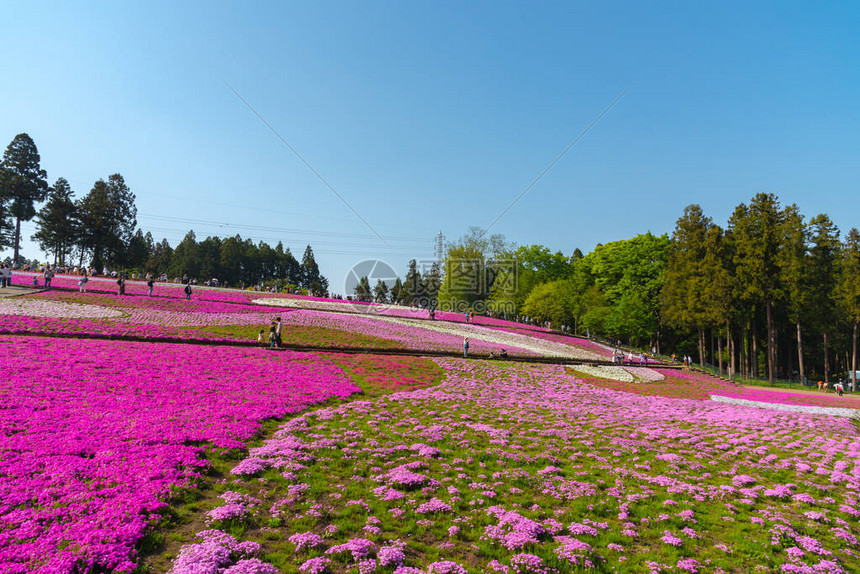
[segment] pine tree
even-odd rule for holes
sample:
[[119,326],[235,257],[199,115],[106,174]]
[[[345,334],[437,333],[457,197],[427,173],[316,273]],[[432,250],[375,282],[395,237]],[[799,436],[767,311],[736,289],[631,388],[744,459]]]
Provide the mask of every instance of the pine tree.
[[40,167],[40,157],[35,144],[27,133],[17,134],[5,151],[0,168],[0,204],[8,204],[8,209],[0,209],[0,214],[14,219],[15,227],[12,242],[14,248],[13,263],[18,264],[21,234],[20,229],[21,221],[30,221],[36,214],[35,203],[44,201],[48,192],[47,175]]

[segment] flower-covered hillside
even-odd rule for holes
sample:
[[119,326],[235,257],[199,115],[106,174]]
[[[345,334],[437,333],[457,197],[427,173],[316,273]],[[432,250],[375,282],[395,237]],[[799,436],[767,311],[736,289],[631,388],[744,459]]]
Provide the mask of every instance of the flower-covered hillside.
[[6,373],[0,379],[0,573],[128,571],[136,566],[135,546],[165,507],[175,489],[192,486],[209,464],[201,457],[206,447],[240,448],[259,431],[261,421],[294,413],[335,396],[342,398],[359,391],[336,365],[307,354],[291,353],[266,354],[257,349],[0,336],[0,361]]
[[[224,509],[210,512],[209,531],[184,548],[174,563],[173,573],[183,574],[213,567],[225,572],[241,559],[237,554],[213,565],[200,556],[220,535],[222,544],[255,543],[261,572],[395,572],[402,574],[445,572],[852,572],[860,568],[856,552],[860,509],[860,449],[849,421],[700,401],[636,395],[587,385],[554,366],[508,367],[464,360],[437,360],[448,375],[443,385],[309,412],[290,421],[233,469],[233,479],[224,484]],[[245,501],[228,513],[229,500]]]

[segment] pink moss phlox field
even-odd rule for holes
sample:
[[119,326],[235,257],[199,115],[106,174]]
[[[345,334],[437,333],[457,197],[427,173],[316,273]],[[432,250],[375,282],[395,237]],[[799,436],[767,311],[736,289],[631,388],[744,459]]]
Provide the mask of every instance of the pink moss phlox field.
[[[274,295],[260,292],[229,289],[211,288],[203,286],[193,286],[192,300],[201,300],[228,303],[249,304],[251,300],[271,297]],[[157,281],[154,285],[154,296],[180,299],[184,298],[184,284]],[[86,292],[118,293],[118,286],[115,279],[100,277],[89,277],[86,286]],[[78,283],[80,276],[64,275],[56,275],[52,281],[52,289],[76,291],[80,289]],[[43,280],[41,274],[14,271],[13,276],[13,285],[32,286],[33,276],[37,276],[39,288],[43,286]],[[144,280],[127,280],[126,285],[126,294],[131,295],[145,295],[149,292]]]
[[[323,572],[326,558],[361,542],[357,560],[372,560],[371,542],[377,546],[376,561],[396,565],[402,572],[465,571],[464,555],[468,555],[469,572],[668,571],[695,572],[751,571],[764,559],[768,572],[856,572],[860,508],[860,449],[853,424],[843,419],[689,399],[638,395],[592,386],[552,365],[515,366],[455,359],[434,359],[448,374],[439,386],[322,408],[289,420],[247,459],[250,477],[265,469],[289,468],[289,484],[319,489],[312,499],[297,495],[275,505],[284,533],[296,547],[313,531],[313,546],[290,558],[294,568]],[[395,539],[402,541],[394,561],[382,550]],[[440,549],[439,556],[427,557],[426,544]],[[332,476],[332,468],[345,468],[343,475]]]
[[200,456],[203,443],[223,448],[242,447],[259,429],[261,420],[297,412],[313,403],[358,392],[339,369],[310,355],[286,352],[273,355],[254,349],[28,337],[0,337],[0,360],[5,372],[0,381],[0,572],[87,572],[99,569],[129,571],[135,567],[133,547],[156,518],[174,489],[192,485],[205,463]]

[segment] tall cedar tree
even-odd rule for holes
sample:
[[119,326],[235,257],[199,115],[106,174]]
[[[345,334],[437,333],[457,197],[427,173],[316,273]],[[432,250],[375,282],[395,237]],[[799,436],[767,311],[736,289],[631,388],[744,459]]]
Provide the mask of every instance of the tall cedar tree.
[[842,251],[841,264],[841,279],[839,287],[839,297],[841,309],[852,323],[852,355],[851,368],[855,383],[857,379],[858,359],[857,351],[858,323],[860,323],[860,233],[855,227],[848,232]]
[[319,267],[315,260],[311,246],[307,245],[301,264],[301,272],[303,280],[303,286],[312,292],[317,293],[322,293],[328,290],[328,280],[320,274]]
[[375,301],[379,303],[387,303],[388,299],[389,289],[387,285],[382,279],[378,279],[373,291]]
[[[727,339],[731,341],[731,321],[733,317],[733,292],[731,262],[731,243],[727,238],[720,226],[714,224],[709,227],[705,239],[705,253],[701,268],[702,276],[706,279],[702,296],[705,305],[708,324],[710,328],[717,331],[718,347],[717,364],[721,375],[723,371],[723,363],[722,330],[724,326]],[[729,352],[734,352],[731,343]]]
[[98,269],[106,264],[121,263],[125,255],[125,250],[135,231],[137,210],[135,204],[135,197],[120,174],[109,175],[108,181],[98,180],[90,192],[78,203],[78,212],[81,225],[80,239],[83,247],[92,254],[92,265]]
[[812,306],[817,325],[823,336],[824,350],[824,370],[825,382],[829,384],[830,364],[829,337],[834,329],[837,318],[837,308],[836,289],[838,282],[838,264],[840,253],[839,228],[824,214],[820,214],[810,220],[811,239],[810,258],[810,283],[812,298]]
[[67,180],[60,177],[49,190],[47,201],[37,214],[36,219],[38,230],[31,238],[38,242],[41,249],[48,253],[53,253],[55,264],[65,265],[67,256],[70,252],[78,237],[79,227],[77,220],[76,205],[73,199],[73,193]]
[[684,213],[677,221],[669,248],[664,287],[661,294],[662,314],[665,320],[670,324],[684,329],[695,330],[697,334],[700,364],[705,365],[704,327],[709,323],[708,305],[704,296],[709,278],[704,274],[703,263],[706,257],[708,232],[712,224],[711,218],[705,216],[700,206],[694,204],[685,208]]
[[420,273],[417,268],[417,261],[413,258],[408,264],[407,272],[401,293],[401,297],[404,305],[416,305],[420,307],[425,306],[425,300],[426,296],[424,283]]
[[782,246],[783,216],[776,196],[772,194],[758,193],[752,200],[749,206],[742,204],[737,207],[730,221],[735,246],[734,263],[740,298],[753,309],[764,305],[766,314],[767,330],[768,381],[773,384],[775,378],[776,360],[775,352],[776,338],[774,323],[774,303],[782,299],[783,293],[778,266],[779,252]]
[[0,214],[14,219],[15,227],[12,242],[14,248],[13,263],[18,264],[21,234],[20,229],[21,221],[30,221],[36,214],[35,203],[44,201],[48,192],[47,173],[40,168],[40,158],[36,145],[27,133],[17,134],[5,151],[0,168],[0,204],[9,204],[7,209],[0,209]]
[[798,360],[798,372],[800,380],[804,380],[806,375],[803,357],[802,330],[802,323],[808,319],[811,278],[811,274],[809,255],[809,229],[805,222],[803,216],[796,205],[792,204],[786,207],[784,211],[783,231],[784,245],[780,252],[779,263],[782,283],[784,284],[787,301],[788,318],[795,323]]

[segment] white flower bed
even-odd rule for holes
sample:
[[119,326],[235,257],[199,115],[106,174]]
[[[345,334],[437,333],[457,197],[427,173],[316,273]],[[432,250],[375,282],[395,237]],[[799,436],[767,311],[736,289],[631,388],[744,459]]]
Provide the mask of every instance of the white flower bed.
[[552,341],[530,337],[523,334],[485,328],[477,325],[439,321],[439,322],[380,316],[374,316],[377,321],[419,328],[442,333],[484,341],[498,345],[500,349],[514,347],[528,350],[543,356],[568,358],[603,359],[597,354]]
[[281,298],[267,298],[255,299],[250,302],[253,304],[285,308],[292,308],[310,310],[335,312],[362,313],[373,314],[373,305],[358,303],[327,301],[321,301],[280,297]]
[[711,395],[710,398],[712,401],[730,404],[747,406],[765,409],[789,411],[848,418],[851,418],[858,414],[858,410],[849,408],[826,407],[799,405],[793,405],[765,402]]
[[661,381],[665,379],[664,375],[650,368],[642,367],[625,367],[625,369],[633,375],[638,382],[652,382]]
[[623,368],[615,366],[596,366],[576,365],[573,369],[584,374],[595,377],[623,382],[634,382],[634,378],[632,374]]
[[0,299],[0,315],[10,315],[61,318],[110,319],[125,317],[127,314],[118,310],[100,306],[30,299],[6,299]]

